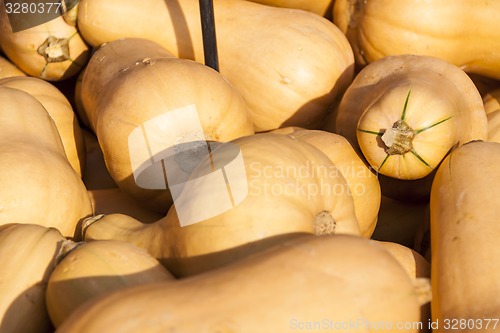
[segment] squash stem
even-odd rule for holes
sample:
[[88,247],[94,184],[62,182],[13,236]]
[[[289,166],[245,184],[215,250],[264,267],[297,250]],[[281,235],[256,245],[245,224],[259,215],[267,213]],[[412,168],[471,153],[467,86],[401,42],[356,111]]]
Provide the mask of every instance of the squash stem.
[[83,220],[81,228],[82,229],[81,234],[83,240],[85,240],[87,228],[92,224],[97,221],[101,219],[106,215],[104,214],[100,214],[98,215],[89,217]]
[[402,155],[408,152],[413,151],[413,146],[412,142],[416,134],[415,130],[414,130],[403,120],[401,119],[394,123],[393,127],[385,131],[381,138],[384,143],[386,147],[386,153],[389,155]]
[[37,49],[38,54],[42,55],[45,59],[47,63],[58,62],[62,62],[68,60],[70,57],[69,40],[65,38],[57,38],[53,36],[49,36]]
[[336,222],[331,213],[325,210],[324,210],[320,212],[315,216],[314,225],[314,233],[317,235],[328,235],[335,234],[336,224]]
[[82,242],[75,242],[71,240],[65,240],[67,241],[63,241],[60,247],[55,259],[56,265],[57,265],[65,258],[67,254],[77,247],[84,243]]

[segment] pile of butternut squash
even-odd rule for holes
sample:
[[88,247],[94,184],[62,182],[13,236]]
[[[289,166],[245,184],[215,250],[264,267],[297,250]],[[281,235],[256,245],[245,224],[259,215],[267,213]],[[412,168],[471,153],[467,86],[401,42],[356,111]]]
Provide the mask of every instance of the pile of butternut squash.
[[498,37],[500,8],[498,2],[465,0],[425,2],[413,0],[213,0],[218,68],[206,66],[199,0],[99,0],[55,1],[52,5],[60,11],[55,18],[17,32],[11,24],[12,15],[32,15],[48,8],[29,1],[17,9],[12,1],[0,0],[0,333],[270,332],[405,332],[409,333],[490,332],[500,331],[500,271],[494,268],[499,261],[500,171],[500,46]]

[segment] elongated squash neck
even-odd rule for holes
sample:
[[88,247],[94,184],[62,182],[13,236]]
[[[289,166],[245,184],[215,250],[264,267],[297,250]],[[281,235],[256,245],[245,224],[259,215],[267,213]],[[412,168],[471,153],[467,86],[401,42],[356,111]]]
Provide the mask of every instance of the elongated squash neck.
[[163,230],[167,228],[165,218],[163,218],[153,223],[146,224],[139,221],[132,217],[122,214],[101,214],[84,220],[82,224],[82,239],[86,241],[95,240],[117,240],[130,242],[137,246],[148,250],[151,254],[157,258],[162,258],[169,257],[169,249],[168,245],[170,244],[169,233]]
[[401,119],[394,123],[393,127],[386,130],[381,138],[384,143],[386,147],[386,153],[389,155],[402,155],[409,152],[413,151],[413,139],[416,134],[415,130],[410,127],[404,120]]

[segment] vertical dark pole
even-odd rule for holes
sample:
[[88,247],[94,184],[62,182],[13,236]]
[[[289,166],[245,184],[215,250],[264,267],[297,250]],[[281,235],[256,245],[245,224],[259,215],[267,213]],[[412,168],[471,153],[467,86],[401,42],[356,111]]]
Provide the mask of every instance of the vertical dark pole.
[[219,71],[219,67],[218,58],[216,36],[215,30],[214,9],[212,0],[199,0],[200,8],[201,22],[203,41],[205,64],[206,65],[218,71]]

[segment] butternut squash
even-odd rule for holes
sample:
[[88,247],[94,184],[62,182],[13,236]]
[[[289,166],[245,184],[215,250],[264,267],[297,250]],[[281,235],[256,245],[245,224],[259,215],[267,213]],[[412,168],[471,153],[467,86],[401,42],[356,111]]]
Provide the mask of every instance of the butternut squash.
[[92,299],[116,290],[122,290],[126,287],[170,280],[174,279],[170,273],[155,259],[146,252],[129,243],[116,241],[101,241],[76,243],[68,240],[64,245],[58,255],[59,262],[50,275],[47,284],[46,297],[47,309],[53,324],[57,327],[73,312],[84,303]]
[[67,24],[74,26],[76,26],[77,20],[78,10],[78,6],[79,0],[62,0],[64,1],[60,1],[61,5],[61,9],[60,11],[62,15],[63,18]]
[[389,241],[377,241],[378,245],[379,244],[392,254],[398,261],[406,270],[409,275],[414,278],[422,277],[425,278],[430,278],[431,269],[430,264],[424,257],[414,250],[404,245],[395,242]]
[[[406,270],[409,275],[413,278],[421,278],[430,279],[430,275],[431,271],[429,262],[424,257],[414,250],[401,244],[388,241],[382,241],[378,243],[391,253]],[[430,323],[431,313],[430,301],[432,297],[430,289],[430,285],[427,285],[423,288],[428,287],[428,292],[423,292],[421,303],[422,304],[420,321],[421,325],[420,333],[431,332],[431,327]]]
[[409,54],[432,56],[440,58],[461,68],[465,71],[500,79],[500,56],[497,51],[500,47],[500,24],[495,14],[500,11],[500,3],[496,1],[486,1],[462,0],[457,3],[444,0],[425,1],[413,0],[337,0],[334,5],[333,20],[346,35],[352,45],[358,64],[365,65],[386,56]]
[[150,209],[165,213],[173,203],[170,191],[173,180],[178,184],[189,176],[189,170],[194,167],[208,146],[207,141],[226,141],[254,133],[247,107],[241,97],[220,73],[206,66],[191,60],[176,58],[157,43],[143,39],[122,39],[107,43],[96,50],[85,70],[82,80],[81,99],[91,127],[97,137],[109,173],[120,188]]
[[[237,89],[249,107],[255,130],[260,132],[288,126],[299,126],[307,128],[319,128],[330,109],[352,80],[354,59],[350,45],[343,33],[329,20],[309,12],[273,7],[242,0],[214,0],[216,34],[220,71]],[[199,2],[195,0],[174,1],[166,3],[162,0],[149,0],[145,3],[134,0],[82,0],[79,5],[78,24],[81,34],[90,45],[95,47],[107,42],[126,37],[145,38],[155,41],[178,57],[204,62]]]
[[54,121],[62,141],[65,153],[68,160],[77,174],[81,177],[84,171],[86,154],[84,140],[82,132],[76,116],[70,103],[61,91],[52,84],[41,79],[30,77],[14,77],[10,78],[0,79],[0,86],[10,87],[24,91],[30,94],[38,100],[45,108]]
[[[500,231],[498,220],[500,213],[500,190],[496,185],[500,183],[500,143],[476,141],[464,145],[454,150],[443,162],[437,172],[432,186],[430,207],[432,288],[433,300],[431,305],[433,320],[442,323],[438,332],[450,332],[444,326],[444,319],[459,320],[456,324],[463,332],[498,332],[498,325],[492,320],[487,327],[486,319],[497,319],[500,312],[500,300],[497,296],[500,292],[500,272],[491,265],[500,261],[500,248],[496,246]],[[471,319],[464,324],[463,319]]]
[[48,22],[23,30],[15,32],[9,22],[7,14],[4,0],[0,0],[0,47],[8,58],[24,72],[31,76],[41,78],[50,81],[57,81],[66,79],[78,73],[88,60],[90,55],[90,49],[81,37],[76,27],[66,23],[64,19],[60,16]]
[[0,86],[0,161],[0,225],[11,223],[31,223],[57,228],[65,237],[73,237],[80,221],[92,214],[92,209],[86,189],[81,179],[72,167],[66,158],[63,145],[54,122],[46,110],[37,99],[24,91],[4,86]]
[[[180,195],[166,216],[155,223],[144,224],[125,215],[113,214],[89,220],[84,223],[84,240],[115,239],[131,242],[145,249],[164,264],[176,276],[187,276],[215,268],[302,233],[317,234],[351,234],[360,235],[360,229],[355,215],[353,199],[349,192],[349,184],[328,157],[312,145],[285,135],[267,133],[243,137],[221,145],[211,152],[211,156],[204,159],[191,175],[190,182],[186,183]],[[227,181],[211,178],[223,172],[228,176]],[[212,163],[221,169],[212,172]],[[235,157],[241,151],[242,161]],[[234,161],[225,166],[226,161]]]
[[365,67],[357,76],[342,98],[336,119],[336,131],[352,142],[356,142],[369,164],[378,172],[389,177],[406,180],[420,179],[432,173],[450,150],[469,141],[487,139],[487,121],[481,96],[471,80],[460,68],[434,57],[411,55],[400,55],[383,58]]
[[0,275],[1,280],[0,287],[0,332],[5,333],[52,333],[53,329],[48,314],[45,302],[45,294],[48,279],[56,264],[56,255],[65,239],[58,230],[34,224],[14,224],[2,225],[0,231],[0,264],[2,268]]
[[324,131],[316,130],[300,130],[300,129],[287,134],[294,139],[306,142],[312,145],[323,152],[332,162],[340,173],[346,180],[353,199],[356,215],[361,233],[365,237],[370,238],[376,227],[381,197],[381,192],[380,185],[375,174],[367,167],[362,159],[354,150],[349,142],[342,136]]
[[85,113],[83,105],[81,99],[81,86],[83,78],[83,76],[86,67],[84,67],[80,72],[77,77],[74,87],[73,92],[73,98],[75,107],[75,111],[80,121],[86,128],[90,128],[89,122]]
[[[348,332],[361,332],[376,331],[375,326],[387,333],[419,333],[420,309],[422,290],[415,285],[428,286],[428,280],[411,278],[395,258],[380,245],[366,239],[349,235],[306,236],[286,242],[220,269],[177,281],[133,287],[102,297],[82,306],[59,327],[58,333],[90,333],[108,331],[118,331],[122,333],[180,331],[188,333],[232,331],[241,333],[270,332],[284,332],[309,328],[321,331],[341,330]],[[406,328],[402,323],[410,323]]]

